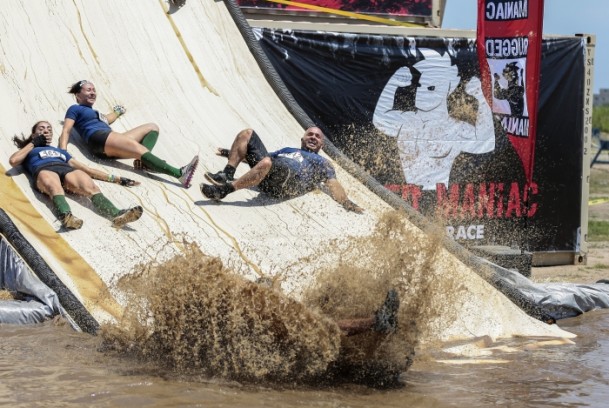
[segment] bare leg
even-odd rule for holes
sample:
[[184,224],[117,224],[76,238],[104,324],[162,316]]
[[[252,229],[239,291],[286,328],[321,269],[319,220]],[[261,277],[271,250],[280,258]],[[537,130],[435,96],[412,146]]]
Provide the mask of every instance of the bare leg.
[[244,129],[238,133],[234,140],[229,152],[228,160],[227,164],[235,168],[245,159],[247,152],[247,147],[250,139],[252,135],[253,131],[252,129]]
[[[123,134],[116,132],[111,132],[108,137],[105,144],[104,149],[105,154],[110,157],[115,157],[124,159],[127,158],[131,158],[140,159],[142,155],[149,151],[146,147],[139,143],[135,138],[127,137]],[[146,135],[143,133],[142,138]]]
[[92,195],[97,194],[101,192],[99,188],[88,174],[81,170],[74,170],[66,175],[65,179],[66,189],[76,194],[89,197]]
[[374,316],[369,318],[349,319],[340,320],[336,322],[340,329],[344,332],[346,336],[350,336],[360,334],[367,331],[370,331],[373,327],[375,320]]
[[272,165],[271,159],[268,157],[266,157],[262,160],[255,166],[241,177],[235,180],[232,184],[235,190],[256,186],[266,177],[270,170]]
[[154,123],[148,123],[136,127],[128,131],[123,133],[118,133],[123,136],[136,141],[136,142],[141,143],[144,138],[149,132],[154,131],[159,132],[159,127]]
[[78,229],[82,227],[83,221],[72,215],[70,207],[65,198],[65,193],[58,174],[54,172],[46,170],[42,170],[38,175],[36,182],[37,188],[42,192],[49,196],[53,202],[56,211],[63,227],[67,229]]
[[52,199],[55,195],[66,195],[60,181],[59,175],[55,173],[50,171],[42,170],[39,174],[36,181],[36,185],[39,190],[47,195]]
[[395,289],[391,289],[387,293],[386,299],[373,316],[366,318],[361,318],[347,319],[336,321],[338,327],[344,332],[346,336],[350,336],[363,333],[369,330],[373,330],[380,333],[393,333],[397,330],[398,320],[397,314],[399,309],[400,302],[398,293]]

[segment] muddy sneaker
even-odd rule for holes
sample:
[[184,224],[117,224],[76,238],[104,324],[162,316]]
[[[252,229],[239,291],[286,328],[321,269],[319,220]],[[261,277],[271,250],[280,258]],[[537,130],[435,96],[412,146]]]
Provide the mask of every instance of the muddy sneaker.
[[170,6],[178,9],[184,6],[186,2],[186,0],[169,0]]
[[191,181],[199,162],[199,157],[195,156],[190,163],[180,169],[181,171],[181,175],[179,178],[180,183],[186,188],[189,188],[191,185]]
[[205,172],[204,176],[208,181],[217,186],[223,186],[234,181],[234,178],[229,176],[223,171],[216,172],[218,173]]
[[223,186],[210,185],[202,183],[200,186],[201,191],[204,196],[210,199],[215,201],[219,201],[227,196],[230,192],[235,191],[231,184],[227,184]]
[[63,227],[67,229],[79,229],[83,226],[83,221],[77,217],[73,216],[71,212],[69,212],[59,216],[59,220],[61,221]]
[[120,210],[118,215],[112,219],[112,226],[116,228],[120,228],[129,223],[138,220],[142,216],[143,212],[143,208],[140,206],[137,206],[127,209]]
[[384,302],[375,314],[374,330],[377,332],[386,333],[394,333],[397,329],[398,320],[397,315],[400,303],[398,294],[395,289],[391,289],[388,293]]
[[226,148],[217,148],[217,150],[216,154],[219,156],[223,157],[228,158],[230,153],[230,150]]
[[148,172],[151,173],[157,173],[157,172],[148,167],[139,159],[135,159],[133,162],[133,166],[135,170]]

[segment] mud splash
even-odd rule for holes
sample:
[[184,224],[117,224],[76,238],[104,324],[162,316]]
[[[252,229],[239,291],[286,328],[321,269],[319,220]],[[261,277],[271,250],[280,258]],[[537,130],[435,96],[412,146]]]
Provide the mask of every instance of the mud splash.
[[329,362],[336,359],[340,343],[339,329],[333,322],[308,310],[301,304],[272,289],[247,281],[227,270],[217,258],[207,257],[195,244],[185,244],[184,253],[160,264],[142,267],[137,273],[120,283],[129,292],[132,300],[122,321],[116,326],[105,326],[101,330],[107,348],[123,352],[134,353],[144,359],[158,362],[182,374],[193,373],[244,381],[295,382],[309,380],[324,372]]
[[[438,290],[435,274],[427,273],[433,266],[441,239],[423,238],[414,241],[401,212],[390,212],[381,218],[372,236],[341,243],[341,261],[330,268],[320,271],[313,285],[305,290],[300,303],[275,288],[248,281],[225,267],[219,259],[207,256],[194,244],[185,242],[183,252],[164,262],[142,266],[133,274],[122,279],[118,286],[131,300],[119,324],[102,326],[103,350],[127,354],[162,365],[178,374],[193,374],[248,382],[294,384],[323,384],[350,381],[376,386],[396,385],[400,375],[411,365],[420,332],[426,329],[425,321],[437,312],[431,292]],[[398,289],[402,300],[399,315],[399,327],[396,333],[388,335],[370,331],[360,335],[346,337],[335,322],[340,319],[372,316],[392,287]]]
[[441,313],[443,319],[453,319],[450,305],[454,304],[462,287],[447,274],[438,270],[437,259],[444,237],[440,222],[424,235],[418,230],[415,234],[401,211],[389,211],[381,217],[373,233],[369,236],[351,240],[342,254],[341,260],[335,267],[321,272],[314,285],[305,292],[303,301],[308,307],[334,319],[369,316],[376,310],[390,288],[398,289],[401,299],[398,331],[393,335],[380,338],[370,335],[344,338],[338,365],[348,367],[351,372],[357,372],[358,367],[363,371],[357,375],[368,375],[370,367],[378,367],[386,373],[405,371],[410,366],[421,337],[431,337],[427,334],[435,329],[429,325],[429,321],[437,321]]

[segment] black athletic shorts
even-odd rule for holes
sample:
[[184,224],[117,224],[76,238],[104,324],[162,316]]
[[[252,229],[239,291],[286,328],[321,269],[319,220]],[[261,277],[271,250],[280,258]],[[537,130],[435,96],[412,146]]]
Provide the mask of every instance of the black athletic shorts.
[[91,135],[88,141],[87,145],[91,153],[96,156],[102,158],[110,158],[105,153],[105,145],[108,137],[111,132],[110,130],[98,130]]
[[68,164],[59,162],[57,163],[49,164],[49,165],[39,168],[33,176],[33,177],[37,186],[37,181],[40,171],[45,170],[50,171],[55,173],[59,176],[62,187],[65,181],[65,176],[69,173],[76,170]]
[[[269,195],[276,198],[284,198],[293,197],[302,194],[303,192],[295,190],[296,183],[293,183],[294,173],[282,158],[272,158],[272,165],[270,170],[266,177],[262,180],[258,186],[260,190]],[[269,156],[267,149],[255,131],[253,131],[247,147],[246,161],[251,168],[258,164],[264,158]]]
[[255,131],[252,131],[252,134],[248,142],[246,155],[245,159],[251,169],[260,162],[265,157],[270,156],[265,146]]

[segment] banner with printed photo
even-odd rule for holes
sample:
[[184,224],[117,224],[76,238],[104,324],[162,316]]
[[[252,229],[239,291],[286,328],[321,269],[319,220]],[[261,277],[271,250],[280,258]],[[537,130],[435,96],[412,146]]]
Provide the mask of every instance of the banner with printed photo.
[[539,82],[544,0],[478,0],[477,48],[480,61],[480,68],[486,96],[491,104],[492,111],[500,117],[502,125],[522,161],[526,176],[529,183],[533,181],[534,152],[536,133],[537,105]]
[[568,38],[544,41],[542,76],[539,101],[538,137],[536,142],[534,183],[529,186],[521,159],[504,128],[499,115],[494,114],[482,91],[475,39],[430,37],[411,37],[311,31],[256,29],[256,33],[265,52],[297,102],[324,131],[336,146],[384,185],[426,216],[443,218],[448,234],[463,243],[509,245],[536,251],[571,250],[577,247],[581,208],[581,174],[583,155],[583,85],[585,44],[582,39]]

